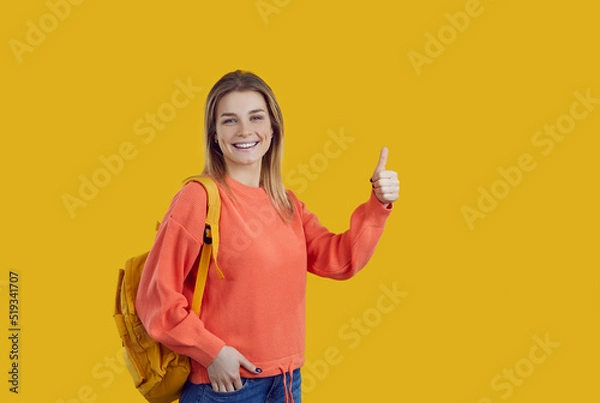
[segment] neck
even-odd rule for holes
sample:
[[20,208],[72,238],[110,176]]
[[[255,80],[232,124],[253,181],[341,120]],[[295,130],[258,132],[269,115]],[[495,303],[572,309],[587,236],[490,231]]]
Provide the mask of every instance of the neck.
[[260,164],[256,164],[256,166],[248,167],[249,166],[239,167],[233,167],[227,166],[227,175],[233,179],[247,186],[254,187],[260,187],[260,178],[261,168]]

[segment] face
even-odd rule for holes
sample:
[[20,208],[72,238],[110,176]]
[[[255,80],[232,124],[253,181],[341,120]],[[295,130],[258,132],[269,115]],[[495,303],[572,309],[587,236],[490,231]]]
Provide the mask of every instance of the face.
[[222,151],[228,170],[244,168],[253,169],[260,169],[262,158],[269,149],[273,132],[267,106],[261,93],[254,91],[235,91],[229,93],[221,98],[216,107],[216,138]]

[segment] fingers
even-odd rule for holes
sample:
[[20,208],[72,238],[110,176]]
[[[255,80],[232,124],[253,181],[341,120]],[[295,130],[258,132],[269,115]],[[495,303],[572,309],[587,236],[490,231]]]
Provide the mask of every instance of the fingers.
[[232,392],[236,390],[241,389],[243,385],[240,377],[238,376],[237,378],[225,379],[219,381],[215,381],[211,382],[212,389],[217,392]]
[[240,375],[240,367],[243,367],[249,371],[260,374],[262,370],[254,365],[235,349],[229,346],[224,346],[220,353],[216,356],[212,363],[207,367],[212,389],[217,392],[231,392],[242,388],[243,384]]
[[389,153],[388,147],[383,146],[380,152],[378,163],[370,180],[372,185],[373,191],[378,200],[385,206],[387,207],[389,203],[396,201],[399,197],[399,190],[400,184],[397,173],[391,170],[386,170],[386,166]]
[[242,387],[241,380],[238,380],[239,385],[235,386],[237,385],[233,382],[215,383],[211,383],[212,389],[216,392],[232,392]]
[[257,367],[253,364],[244,356],[240,353],[240,357],[239,360],[240,366],[251,372],[256,373],[261,373],[262,371],[263,370]]
[[385,170],[389,152],[387,147],[383,146],[380,152],[379,160],[374,173],[374,176],[379,173]]
[[236,378],[222,381],[218,383],[211,383],[212,389],[218,392],[232,392],[241,389],[243,385],[240,377]]
[[390,170],[383,170],[385,171],[380,171],[378,174],[373,176],[371,180],[372,184],[373,182],[373,187],[385,185],[386,184],[394,181],[398,179],[398,175],[397,172]]
[[382,204],[386,205],[389,203],[395,202],[399,197],[400,185],[396,171],[381,171],[376,180],[372,181],[373,192],[377,198]]
[[399,186],[400,184],[398,178],[398,174],[394,171],[382,171],[378,177],[371,181],[373,190],[378,190],[383,189],[383,191],[390,191],[394,189],[399,190]]

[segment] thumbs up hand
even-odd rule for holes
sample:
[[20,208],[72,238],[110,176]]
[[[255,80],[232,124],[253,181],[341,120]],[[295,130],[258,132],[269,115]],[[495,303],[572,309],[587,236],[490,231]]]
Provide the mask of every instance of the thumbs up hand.
[[391,203],[395,201],[399,198],[400,183],[396,172],[391,170],[386,170],[386,165],[388,157],[388,151],[387,147],[382,147],[380,154],[379,161],[370,180],[372,184],[373,191],[378,200],[386,207]]

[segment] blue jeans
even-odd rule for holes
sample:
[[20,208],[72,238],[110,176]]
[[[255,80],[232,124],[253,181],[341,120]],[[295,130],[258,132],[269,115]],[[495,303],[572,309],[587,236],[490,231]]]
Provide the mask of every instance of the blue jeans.
[[[242,388],[232,392],[214,392],[210,384],[194,384],[188,381],[185,385],[180,396],[179,403],[285,403],[285,395],[283,375],[260,378],[242,378]],[[301,378],[300,369],[293,370],[292,395],[295,403],[301,403]],[[288,388],[290,385],[290,375],[286,373],[286,381]]]

